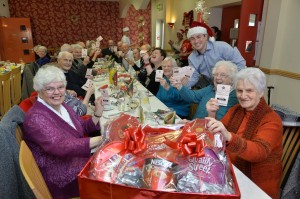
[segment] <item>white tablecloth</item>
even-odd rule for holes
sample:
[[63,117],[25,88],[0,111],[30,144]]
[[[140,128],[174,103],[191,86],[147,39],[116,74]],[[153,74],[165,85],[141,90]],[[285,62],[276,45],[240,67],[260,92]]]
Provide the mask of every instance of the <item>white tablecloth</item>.
[[[238,169],[233,165],[233,167],[241,194],[241,198],[244,199],[255,199],[253,198],[262,199],[267,199],[271,198],[254,183]],[[162,110],[167,109],[167,108],[159,99],[154,96],[150,96],[149,99],[151,107],[151,111],[155,112],[159,109],[163,109]],[[95,90],[95,97],[101,96],[101,92],[97,89],[102,85],[107,84],[107,81],[96,81],[98,82],[94,82]],[[147,90],[147,89],[137,82],[138,83],[135,83],[134,89],[141,90]],[[103,132],[103,124],[109,120],[107,117],[102,117],[100,121],[101,123],[101,129]],[[117,109],[115,106],[114,109],[109,111],[105,111],[104,114],[108,114],[107,115],[116,113]]]

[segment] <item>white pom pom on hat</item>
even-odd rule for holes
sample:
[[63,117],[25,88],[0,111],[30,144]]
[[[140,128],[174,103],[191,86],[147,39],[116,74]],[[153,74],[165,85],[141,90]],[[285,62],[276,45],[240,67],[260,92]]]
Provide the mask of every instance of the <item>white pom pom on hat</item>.
[[206,24],[202,22],[200,22],[194,21],[193,23],[192,21],[191,27],[188,31],[187,36],[188,40],[192,35],[197,34],[207,34],[209,36],[209,40],[211,41],[215,41],[215,38],[213,37],[213,33],[210,27]]
[[123,32],[129,31],[129,29],[130,28],[127,27],[123,28]]

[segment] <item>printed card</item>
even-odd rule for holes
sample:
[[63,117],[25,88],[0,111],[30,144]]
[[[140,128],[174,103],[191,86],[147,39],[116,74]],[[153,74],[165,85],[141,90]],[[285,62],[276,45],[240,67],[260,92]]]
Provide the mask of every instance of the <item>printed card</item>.
[[109,91],[107,90],[109,90],[107,85],[103,85],[105,86],[100,87],[101,97],[102,95],[102,101],[104,108],[104,110],[110,110],[111,108],[111,104],[109,95]]
[[190,66],[184,66],[186,67],[182,67],[184,68],[184,72],[185,76],[189,78],[190,79],[191,78],[193,73],[194,73],[195,70],[196,69]]
[[180,82],[182,77],[183,77],[183,75],[182,68],[176,67],[177,68],[173,68],[173,78],[177,81],[175,82]]
[[156,70],[155,82],[160,82],[160,79],[164,78],[163,77],[163,70]]
[[95,40],[99,41],[99,42],[103,40],[103,39],[101,35]]
[[89,78],[93,77],[92,73],[92,69],[90,68],[88,68],[86,72],[85,78]]
[[220,106],[227,106],[230,92],[231,86],[229,85],[218,84],[217,86],[217,90],[216,94],[215,99],[217,99]]
[[82,56],[84,59],[87,55],[87,49],[82,49]]
[[93,81],[91,79],[87,79],[86,83],[80,88],[85,89],[83,90],[87,91],[89,87],[93,85]]

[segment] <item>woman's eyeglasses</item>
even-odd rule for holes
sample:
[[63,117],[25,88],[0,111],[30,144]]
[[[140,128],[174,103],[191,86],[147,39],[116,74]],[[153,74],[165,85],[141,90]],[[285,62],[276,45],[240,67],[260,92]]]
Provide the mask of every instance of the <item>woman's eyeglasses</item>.
[[223,79],[228,77],[230,75],[228,75],[224,73],[219,73],[221,74],[216,73],[216,74],[211,75],[213,76],[213,78],[219,77]]
[[56,88],[52,87],[48,87],[44,89],[43,90],[47,92],[49,94],[50,94],[54,93],[56,89],[60,92],[64,92],[66,88],[65,86],[60,86]]

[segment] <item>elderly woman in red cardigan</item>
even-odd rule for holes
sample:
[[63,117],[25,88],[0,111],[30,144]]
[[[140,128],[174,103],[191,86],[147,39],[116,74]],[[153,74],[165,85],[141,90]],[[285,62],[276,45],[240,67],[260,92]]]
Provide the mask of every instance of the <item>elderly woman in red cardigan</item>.
[[63,71],[55,66],[45,66],[40,68],[33,80],[34,88],[38,93],[38,99],[27,113],[23,125],[24,139],[30,148],[51,193],[53,198],[60,199],[75,197],[79,197],[79,192],[77,179],[77,175],[87,162],[91,154],[91,150],[101,144],[101,136],[91,137],[84,137],[84,133],[89,133],[100,130],[99,121],[103,111],[102,99],[98,97],[95,101],[95,109],[94,116],[88,120],[84,120],[79,117],[73,109],[64,102],[67,82]]
[[[237,94],[239,104],[232,107],[223,118],[220,122],[213,118],[208,118],[207,127],[213,132],[221,132],[226,142],[226,147],[233,164],[237,167],[272,198],[279,198],[279,188],[282,175],[282,166],[281,162],[282,150],[282,122],[280,118],[266,103],[263,97],[264,90],[266,85],[266,79],[264,74],[259,68],[246,68],[237,73],[234,84]],[[207,110],[212,109],[213,104],[207,104]]]

